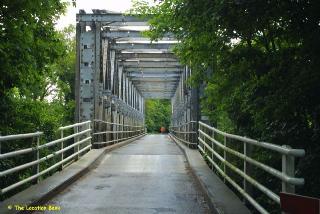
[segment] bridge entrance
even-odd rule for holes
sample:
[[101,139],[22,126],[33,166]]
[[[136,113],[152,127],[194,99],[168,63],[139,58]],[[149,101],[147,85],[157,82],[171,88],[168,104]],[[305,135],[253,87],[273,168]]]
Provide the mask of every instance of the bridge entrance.
[[[142,32],[148,28],[147,20],[143,20],[132,16],[125,16],[119,13],[112,13],[101,10],[94,10],[90,15],[81,10],[77,17],[77,54],[76,89],[76,99],[77,103],[76,116],[79,122],[90,120],[95,122],[94,126],[95,132],[101,133],[95,136],[94,146],[102,146],[123,138],[116,133],[124,129],[129,133],[141,129],[145,121],[145,99],[166,99],[171,100],[172,108],[172,129],[183,124],[188,124],[176,131],[181,133],[185,139],[188,132],[196,132],[197,126],[188,123],[199,120],[198,89],[189,87],[187,82],[192,72],[187,66],[182,65],[172,52],[173,45],[178,43],[172,35],[168,34],[161,40],[152,42],[147,38],[142,36]],[[187,142],[195,143],[196,137],[189,135]]]

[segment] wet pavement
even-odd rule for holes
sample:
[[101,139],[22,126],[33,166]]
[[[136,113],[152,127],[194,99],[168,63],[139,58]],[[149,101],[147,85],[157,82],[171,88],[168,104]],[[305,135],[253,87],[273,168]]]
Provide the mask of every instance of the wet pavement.
[[90,214],[99,213],[117,213],[121,214],[126,213],[146,214],[153,213],[209,213],[208,207],[201,192],[189,171],[187,162],[183,154],[176,144],[171,141],[167,135],[146,135],[146,136],[126,146],[122,147],[107,154],[98,167],[90,172],[54,198],[46,205],[61,206],[61,211],[48,211],[45,213],[75,213],[79,214],[86,213]]

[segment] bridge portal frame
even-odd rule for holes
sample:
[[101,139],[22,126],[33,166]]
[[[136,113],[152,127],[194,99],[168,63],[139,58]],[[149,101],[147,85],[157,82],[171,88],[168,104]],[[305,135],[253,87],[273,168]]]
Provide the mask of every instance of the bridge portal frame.
[[[132,16],[100,10],[93,10],[93,14],[88,14],[81,10],[77,16],[77,25],[76,29],[77,35],[76,96],[76,121],[105,121],[109,123],[136,126],[143,126],[145,109],[144,104],[145,99],[153,98],[170,99],[172,106],[172,127],[193,121],[199,121],[199,92],[197,88],[191,88],[187,83],[191,75],[191,69],[180,64],[178,59],[174,55],[171,49],[177,42],[169,32],[160,42],[152,42],[141,35],[141,30],[131,29],[132,26],[148,27],[147,20]],[[100,136],[95,141],[113,141],[118,135],[113,134],[109,138]],[[197,126],[187,126],[179,130],[185,132],[197,130]],[[95,132],[104,128],[102,124],[98,123],[94,126]],[[119,125],[111,128],[114,132],[119,131]],[[195,136],[192,141],[196,144],[197,139]]]

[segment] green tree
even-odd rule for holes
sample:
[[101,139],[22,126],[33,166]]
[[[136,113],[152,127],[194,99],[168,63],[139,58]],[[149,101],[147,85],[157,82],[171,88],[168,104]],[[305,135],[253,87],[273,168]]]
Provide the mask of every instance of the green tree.
[[42,89],[51,73],[49,65],[64,54],[65,48],[58,33],[54,30],[54,24],[57,19],[65,10],[65,4],[57,0],[41,1],[42,0],[30,1],[11,0],[2,2],[0,13],[0,77],[0,119],[1,135],[12,133],[10,126],[14,127],[13,119],[11,114],[14,110],[15,104],[12,99],[20,98],[26,100],[41,100],[44,98]]
[[[71,26],[61,32],[56,31],[54,27],[55,23],[58,18],[65,10],[66,4],[56,0],[49,0],[21,1],[14,0],[12,1],[3,1],[0,10],[0,134],[4,135],[42,131],[44,132],[41,143],[50,141],[56,138],[56,131],[58,127],[64,124],[74,122],[74,94],[75,40],[72,33],[74,33],[74,27]],[[33,159],[32,155],[25,155],[18,158],[5,159],[0,162],[0,171],[22,164]],[[2,143],[0,152],[4,153],[25,147],[35,143],[31,141],[16,141],[9,143]],[[29,174],[31,169],[27,169],[19,173],[1,180],[0,187],[6,186],[20,180]],[[1,200],[26,187],[27,185],[6,195],[0,196]]]
[[167,129],[168,130],[170,124],[171,106],[170,101],[168,100],[160,100],[150,99],[145,102],[146,113],[145,124],[146,122],[147,131],[153,133],[158,133],[160,132],[160,128],[163,127]]

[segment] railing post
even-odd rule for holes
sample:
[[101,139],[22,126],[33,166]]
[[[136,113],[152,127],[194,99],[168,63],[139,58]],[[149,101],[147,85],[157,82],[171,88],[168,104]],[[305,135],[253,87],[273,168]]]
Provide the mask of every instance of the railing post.
[[[87,129],[90,130],[91,128],[91,122],[87,123]],[[87,137],[90,137],[92,133],[91,132],[91,131],[87,133]],[[91,140],[88,140],[88,144],[86,145],[90,145],[91,144]],[[90,149],[91,151],[91,148]]]
[[188,122],[185,126],[185,141],[189,143],[190,146],[190,143],[188,139],[189,131],[189,126]]
[[107,144],[108,142],[108,138],[109,140],[108,135],[108,130],[109,124],[107,123],[105,123],[105,133],[106,131],[105,136],[105,140]]
[[[183,139],[187,142],[188,142],[187,139],[186,135],[187,136],[186,134],[187,130],[187,126],[186,122],[183,126],[183,133],[184,131],[183,135]],[[189,142],[188,145],[190,145]]]
[[135,118],[133,118],[133,128],[132,126],[133,131],[132,134],[133,132],[132,137],[136,136],[135,135],[136,128],[135,125],[136,125],[135,122]]
[[121,139],[120,137],[121,141],[124,141],[126,137],[125,128],[124,124],[125,126],[124,116],[121,116],[121,122],[119,127],[121,134]]
[[190,135],[189,139],[191,143],[195,144],[196,149],[197,148],[198,142],[198,138],[197,140],[198,134],[198,122],[196,122],[196,123],[192,121],[191,123],[190,121]]
[[119,115],[117,110],[116,112],[116,143],[119,143],[119,132],[120,128],[119,123],[120,122],[119,119]]
[[[62,128],[61,130],[61,138],[62,140],[64,136],[64,132]],[[62,152],[61,155],[61,162],[63,161],[64,157],[64,152]],[[61,151],[64,147],[64,141],[62,141],[61,144]],[[63,162],[61,165],[60,171],[61,170],[63,170],[64,164],[63,166]]]
[[[198,136],[201,140],[202,139],[201,136],[201,134],[199,130],[201,130],[201,125],[199,123],[198,129],[200,129],[196,131],[199,133]],[[199,146],[201,146],[201,143],[199,139]],[[197,149],[198,149],[198,148],[197,147]]]
[[190,141],[191,131],[191,126],[190,128],[191,123],[189,120],[189,123],[187,125],[187,137],[186,141],[190,143],[192,143],[191,139]]
[[133,128],[134,124],[134,119],[131,115],[131,119],[130,130],[131,128],[130,132],[131,130],[130,135],[131,133],[130,138],[132,138],[134,134],[134,126]]
[[196,131],[195,132],[193,136],[195,136],[192,138],[196,141],[194,141],[197,145],[199,142],[197,136],[198,138],[198,132],[199,134],[198,130],[200,126],[199,121],[197,121],[192,125],[192,129]]
[[[227,175],[226,166],[225,161],[223,164],[223,170],[225,175]],[[224,136],[224,146],[227,147],[227,138],[228,137]],[[227,154],[225,149],[223,154],[224,156],[224,160],[227,161]],[[224,175],[224,183],[226,183],[226,180]]]
[[[204,143],[203,146],[204,155],[207,156],[206,149],[207,149]],[[204,134],[203,136],[203,140],[206,144],[207,142],[207,138]],[[205,133],[206,133],[205,130],[207,128],[203,127],[202,131]]]
[[134,117],[133,121],[133,125],[132,129],[133,127],[133,132],[131,133],[133,133],[132,137],[134,137],[136,133],[136,126],[135,128],[136,124],[136,121]]
[[127,134],[126,131],[126,125],[125,127],[126,121],[126,116],[124,113],[123,118],[122,128],[123,132],[123,140],[126,140],[127,135],[125,134]]
[[[243,149],[243,153],[246,159],[247,157],[247,144],[246,142],[242,142],[244,143],[243,146],[244,146]],[[243,161],[243,171],[247,176],[247,163],[245,158]],[[247,183],[245,178],[243,178],[243,188],[245,191],[246,193],[247,191]]]
[[130,124],[130,118],[128,115],[128,120],[126,125],[127,133],[127,139],[131,138],[130,137],[131,125],[130,127],[131,122]]
[[[214,152],[214,144],[212,140],[211,142],[211,147]],[[212,162],[214,160],[214,156],[213,152],[211,152],[211,156]],[[212,138],[215,139],[215,133],[216,132],[212,131]],[[214,165],[212,163],[211,165],[212,171],[214,169]]]
[[[213,141],[209,141],[211,142],[211,147],[214,151],[214,145]],[[214,156],[213,152],[211,152],[211,153],[211,158],[213,162],[214,158],[213,160]],[[211,165],[211,169],[213,170],[214,169],[214,165],[212,163]]]
[[[2,141],[0,141],[0,156],[1,154],[1,145]],[[0,194],[2,194],[2,188],[0,186]],[[0,136],[1,138],[1,133]]]
[[110,131],[111,131],[110,134],[110,140],[112,143],[113,145],[114,143],[115,135],[114,131],[115,131],[114,125],[115,121],[114,116],[114,107],[111,107],[111,116]]
[[[79,145],[76,147],[74,147],[74,153],[77,153],[76,160],[80,159],[79,158],[79,152],[78,154],[79,150]],[[79,126],[75,126],[74,128],[74,132],[76,135],[79,131]],[[74,143],[78,142],[79,140],[79,136],[76,136],[74,139]]]
[[130,132],[129,133],[129,138],[132,138],[134,135],[134,129],[135,131],[134,127],[135,129],[134,124],[134,118],[131,116],[129,128]]
[[118,123],[117,128],[118,126],[118,138],[117,142],[121,142],[121,137],[122,139],[121,134],[122,136],[121,127],[121,115],[119,111],[118,118]]
[[[284,154],[282,156],[282,173],[287,175],[291,177],[294,177],[295,173],[295,161],[293,156]],[[284,181],[282,181],[282,192],[293,193],[295,192],[295,186]],[[287,145],[283,145],[282,147],[286,148],[291,149],[291,147]]]
[[[245,142],[243,142],[244,144],[243,151],[243,155],[244,153],[245,158],[250,157],[252,152],[252,145],[249,144]],[[245,174],[250,176],[252,169],[251,165],[247,163],[247,162],[244,158],[243,163],[243,171]],[[252,187],[250,183],[247,183],[247,182],[245,178],[243,178],[243,187],[244,191],[250,195],[251,195],[252,191]],[[244,202],[247,203],[248,201],[244,199]]]
[[[77,157],[79,161],[80,155],[79,153],[80,149],[80,144],[78,144],[77,147],[77,153],[78,151]],[[77,133],[79,133],[79,131],[83,131],[82,130],[79,125],[78,127],[77,125]],[[77,142],[81,141],[80,140],[80,138],[78,135],[77,137]],[[78,129],[80,128],[80,130]]]
[[[37,138],[37,145],[36,150],[37,148],[37,155],[36,153],[37,162],[40,158],[39,146],[40,144],[40,135],[38,135]],[[37,163],[37,167],[36,172],[38,175],[40,171],[40,163]],[[41,176],[37,177],[37,183],[41,182],[40,181],[40,177]]]

